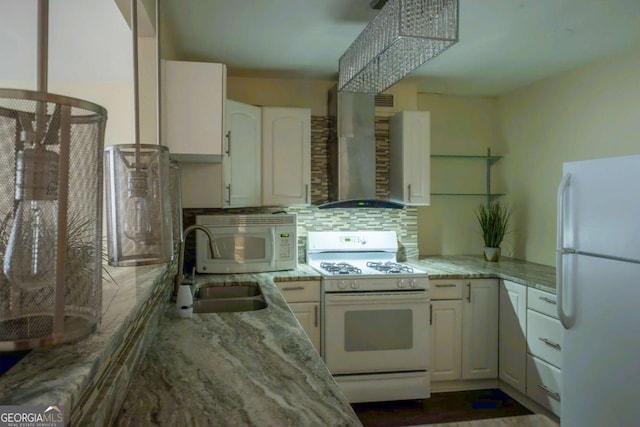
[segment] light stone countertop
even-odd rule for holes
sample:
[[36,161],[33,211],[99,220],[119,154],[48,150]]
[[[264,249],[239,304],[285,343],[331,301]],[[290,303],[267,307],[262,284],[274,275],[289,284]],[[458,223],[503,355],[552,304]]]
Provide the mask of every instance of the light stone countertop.
[[427,271],[430,279],[458,279],[481,278],[497,278],[509,280],[555,294],[556,288],[555,268],[548,266],[505,257],[501,257],[498,262],[486,262],[482,256],[468,255],[457,255],[455,256],[428,256],[416,261],[409,261],[408,263]]
[[[97,332],[76,343],[33,351],[0,378],[0,405],[63,405],[74,414],[72,420],[90,420],[94,426],[109,424],[118,413],[108,413],[125,402],[117,420],[118,425],[170,425],[174,422],[191,425],[208,425],[212,416],[222,425],[246,424],[251,425],[356,425],[360,424],[315,349],[306,337],[275,285],[273,280],[321,280],[320,274],[302,263],[296,271],[245,275],[221,275],[215,279],[223,285],[252,280],[260,284],[269,304],[267,309],[254,312],[196,315],[190,320],[177,319],[172,305],[164,305],[165,311],[157,304],[167,300],[169,287],[157,285],[175,273],[175,266],[155,266],[109,269],[116,281],[103,283],[103,313],[101,325]],[[502,257],[498,263],[485,262],[481,256],[428,256],[412,263],[427,271],[431,279],[502,278],[555,293],[555,268]],[[146,353],[140,373],[133,372],[132,362],[143,358]],[[123,393],[131,383],[131,393]],[[177,421],[175,412],[184,418]],[[210,280],[211,275],[197,280]]]
[[196,277],[196,283],[204,281],[227,285],[250,282],[258,283],[268,303],[268,307],[264,310],[236,313],[196,314],[190,319],[179,319],[173,305],[167,305],[156,339],[150,348],[141,370],[130,389],[116,423],[119,426],[172,426],[176,425],[257,426],[357,426],[361,424],[317,352],[298,323],[273,280],[320,280],[320,275],[308,266],[301,265],[299,269],[292,272],[226,275],[204,275]]
[[106,401],[109,385],[102,386],[117,370],[117,376],[126,382],[125,375],[117,369],[117,359],[125,357],[132,343],[127,342],[134,324],[148,322],[148,313],[157,309],[151,306],[159,300],[167,300],[169,287],[158,285],[165,282],[172,273],[172,266],[167,264],[153,266],[112,268],[104,267],[110,276],[105,275],[102,291],[102,317],[97,331],[74,343],[64,344],[49,348],[34,349],[0,378],[0,405],[57,405],[63,407],[68,420],[78,420],[84,416],[83,409],[89,409],[92,417],[102,418],[102,414],[98,415],[94,393],[101,394],[100,400]]

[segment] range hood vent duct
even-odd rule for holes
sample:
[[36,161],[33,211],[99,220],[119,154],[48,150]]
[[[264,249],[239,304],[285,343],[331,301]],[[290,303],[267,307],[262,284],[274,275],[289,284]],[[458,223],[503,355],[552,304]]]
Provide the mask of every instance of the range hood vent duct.
[[375,95],[375,106],[378,107],[393,107],[394,105],[394,96],[391,94],[379,94]]
[[376,198],[376,149],[375,126],[375,107],[376,97],[372,94],[344,92],[337,92],[337,84],[329,92],[329,102],[328,107],[330,122],[329,143],[328,152],[329,202],[319,206],[321,208],[347,208],[364,207],[387,208],[403,208],[402,204]]

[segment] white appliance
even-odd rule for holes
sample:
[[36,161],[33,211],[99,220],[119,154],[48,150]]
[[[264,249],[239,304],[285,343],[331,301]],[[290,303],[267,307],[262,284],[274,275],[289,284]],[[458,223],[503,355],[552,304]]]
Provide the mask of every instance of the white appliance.
[[610,426],[637,426],[640,422],[640,406],[637,400],[640,394],[640,226],[640,155],[566,163],[563,167],[563,177],[558,190],[557,279],[558,314],[563,326],[561,424],[569,427]]
[[218,253],[212,256],[206,236],[203,232],[196,232],[196,269],[198,273],[212,273],[219,274],[264,272],[297,269],[297,216],[293,214],[253,214],[251,215],[196,215],[196,224],[202,225],[210,230],[214,238],[214,245]]
[[352,403],[426,398],[430,396],[429,353],[430,333],[429,318],[430,306],[428,275],[423,271],[404,263],[396,263],[398,246],[396,233],[391,231],[355,232],[308,232],[307,258],[310,265],[322,274],[323,294],[323,357],[327,366],[347,398]]

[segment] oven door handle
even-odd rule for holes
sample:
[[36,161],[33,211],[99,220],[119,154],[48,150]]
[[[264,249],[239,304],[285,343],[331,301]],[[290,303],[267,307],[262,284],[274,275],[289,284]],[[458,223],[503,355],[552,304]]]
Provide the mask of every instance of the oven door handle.
[[416,291],[372,292],[365,292],[355,293],[349,292],[325,294],[325,303],[331,305],[346,304],[361,303],[365,304],[380,303],[390,303],[409,302],[413,303],[418,302],[428,302],[430,301],[427,290],[423,291]]

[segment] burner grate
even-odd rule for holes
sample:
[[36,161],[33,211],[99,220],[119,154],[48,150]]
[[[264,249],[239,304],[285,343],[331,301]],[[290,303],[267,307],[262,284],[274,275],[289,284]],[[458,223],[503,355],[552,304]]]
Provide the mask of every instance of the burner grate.
[[321,268],[325,270],[331,274],[362,274],[361,269],[354,266],[348,263],[344,262],[322,262],[320,265]]
[[367,267],[369,267],[381,272],[388,274],[412,273],[415,271],[411,267],[398,263],[389,261],[385,262],[373,262],[371,261],[366,263]]

